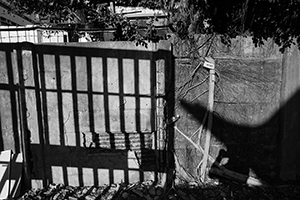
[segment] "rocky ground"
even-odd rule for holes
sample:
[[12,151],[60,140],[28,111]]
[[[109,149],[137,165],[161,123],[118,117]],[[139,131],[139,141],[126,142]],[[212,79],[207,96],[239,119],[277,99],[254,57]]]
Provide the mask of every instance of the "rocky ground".
[[270,187],[249,187],[245,185],[231,182],[219,184],[207,184],[204,186],[190,187],[192,186],[176,186],[166,191],[161,187],[152,183],[154,182],[144,182],[142,183],[137,183],[128,185],[120,184],[115,184],[102,186],[80,187],[65,186],[60,184],[56,185],[50,185],[46,188],[42,189],[34,189],[25,193],[19,200],[61,200],[65,199],[70,200],[161,200],[165,199],[168,200],[205,200],[209,199],[220,200],[238,200],[242,199],[265,200],[289,200],[300,199],[300,185],[285,185]]

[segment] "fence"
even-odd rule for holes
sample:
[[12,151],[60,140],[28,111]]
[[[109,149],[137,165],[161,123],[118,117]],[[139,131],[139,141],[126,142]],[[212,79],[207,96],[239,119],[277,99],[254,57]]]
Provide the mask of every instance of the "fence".
[[30,26],[0,26],[0,42],[3,43],[11,43],[22,42],[43,43],[55,43],[68,42],[68,35],[66,31],[58,30],[52,30],[42,29],[36,26],[28,25]]

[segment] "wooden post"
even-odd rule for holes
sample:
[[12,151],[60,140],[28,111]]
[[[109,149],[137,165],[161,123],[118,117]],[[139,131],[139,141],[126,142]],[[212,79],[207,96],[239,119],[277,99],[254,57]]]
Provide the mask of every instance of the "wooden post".
[[215,77],[215,61],[211,58],[205,58],[204,67],[205,67],[209,69],[209,89],[208,108],[208,123],[206,131],[206,136],[204,149],[203,162],[201,166],[201,181],[204,181],[206,176],[207,163],[208,161],[209,156],[209,152],[211,136],[211,132],[213,120],[213,113],[214,97]]

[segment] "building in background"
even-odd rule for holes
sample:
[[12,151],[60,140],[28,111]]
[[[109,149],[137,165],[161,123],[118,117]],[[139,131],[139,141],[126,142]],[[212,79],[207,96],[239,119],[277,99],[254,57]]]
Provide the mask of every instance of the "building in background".
[[68,35],[66,31],[56,30],[51,30],[38,26],[38,19],[34,16],[17,15],[11,12],[12,8],[6,1],[0,0],[0,42],[3,43],[27,42],[38,43],[47,43],[68,42]]

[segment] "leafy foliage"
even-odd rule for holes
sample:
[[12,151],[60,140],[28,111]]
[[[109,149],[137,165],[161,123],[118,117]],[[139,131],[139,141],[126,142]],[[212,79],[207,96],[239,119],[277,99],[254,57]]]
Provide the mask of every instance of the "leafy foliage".
[[[216,0],[117,0],[115,5],[132,6],[141,6],[156,9],[160,9],[165,10],[168,14],[171,29],[182,39],[186,39],[193,38],[194,33],[211,34],[216,34],[221,35],[223,43],[230,44],[230,39],[240,35],[253,36],[253,42],[257,45],[263,44],[264,39],[272,38],[283,49],[290,46],[295,41],[300,42],[300,27],[298,24],[300,20],[299,14],[300,8],[300,2],[296,0],[221,0],[223,1]],[[95,0],[8,0],[15,5],[17,11],[23,13],[36,14],[42,19],[47,19],[52,23],[60,23],[64,22],[73,23],[87,23],[99,28],[106,28],[111,27],[116,29],[115,40],[154,39],[150,36],[143,36],[137,31],[138,25],[129,21],[122,15],[113,13],[104,5],[105,1]],[[156,33],[150,25],[150,30],[151,34]],[[157,39],[157,35],[153,38]]]
[[[136,21],[131,21],[129,20],[121,14],[115,13],[110,10],[107,2],[99,0],[26,0],[22,1],[16,0],[9,0],[15,8],[15,12],[36,15],[49,26],[64,27],[66,23],[71,25],[68,27],[77,27],[72,25],[79,24],[89,28],[96,28],[101,30],[108,29],[114,30],[114,40],[123,41],[135,41],[137,44],[146,45],[146,41],[153,41],[155,42],[159,40],[156,30],[152,24],[148,24],[147,30],[141,31]],[[92,41],[98,41],[103,39],[99,33],[90,33]]]
[[300,19],[299,13],[300,9],[300,2],[296,0],[284,0],[280,1],[272,0],[225,0],[221,1],[215,0],[188,0],[184,2],[186,3],[178,2],[173,5],[170,10],[171,16],[171,20],[174,24],[179,37],[184,38],[191,38],[194,33],[199,33],[210,34],[214,33],[220,35],[224,43],[230,44],[230,38],[233,38],[237,36],[252,36],[254,44],[260,45],[269,38],[274,39],[275,43],[282,47],[281,50],[283,50],[291,45],[296,40],[300,44],[300,28],[297,24],[299,23]]

